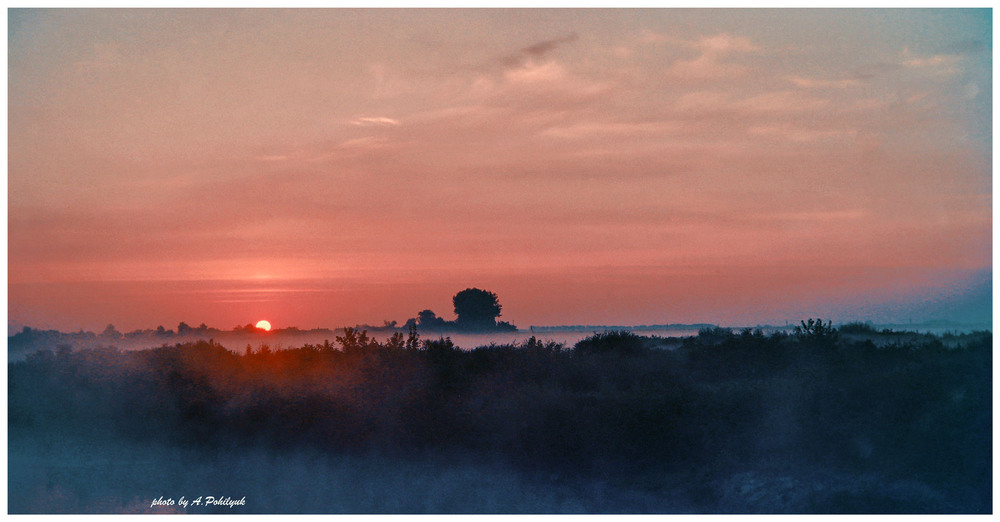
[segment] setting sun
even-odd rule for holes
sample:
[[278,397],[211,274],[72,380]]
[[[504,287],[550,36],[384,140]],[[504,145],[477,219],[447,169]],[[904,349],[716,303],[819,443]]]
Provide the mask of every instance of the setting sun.
[[256,323],[256,328],[266,331],[270,331],[271,329],[271,324],[266,320],[261,320]]

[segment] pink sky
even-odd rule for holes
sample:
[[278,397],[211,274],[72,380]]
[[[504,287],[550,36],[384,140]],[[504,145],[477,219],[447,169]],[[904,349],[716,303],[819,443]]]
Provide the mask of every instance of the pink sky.
[[411,318],[427,307],[451,319],[451,295],[476,285],[499,294],[505,319],[517,324],[778,323],[820,315],[836,320],[989,319],[992,251],[991,12],[983,10],[10,10],[8,18],[8,323],[69,329],[172,327],[182,321],[226,328],[266,318],[276,326],[327,327]]

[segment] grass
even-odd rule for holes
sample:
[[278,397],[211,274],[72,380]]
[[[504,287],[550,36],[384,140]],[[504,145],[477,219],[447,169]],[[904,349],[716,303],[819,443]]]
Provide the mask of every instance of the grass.
[[110,348],[39,353],[9,364],[9,495],[11,512],[140,512],[157,496],[205,494],[248,496],[243,513],[820,513],[851,512],[983,513],[991,511],[991,334],[987,332],[940,337],[854,330],[849,333],[810,328],[793,335],[715,329],[662,349],[662,340],[618,331],[596,334],[572,347],[536,341],[461,350],[448,340],[313,346],[237,354],[208,341],[126,352]]

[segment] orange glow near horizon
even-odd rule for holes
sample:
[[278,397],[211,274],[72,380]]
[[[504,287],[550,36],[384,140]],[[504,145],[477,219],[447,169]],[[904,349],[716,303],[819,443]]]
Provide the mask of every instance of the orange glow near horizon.
[[281,326],[322,327],[409,319],[425,308],[450,319],[452,295],[470,286],[498,293],[505,318],[515,324],[642,324],[672,322],[764,323],[813,315],[901,320],[991,314],[989,299],[963,309],[954,296],[980,293],[992,280],[992,17],[990,9],[919,10],[710,10],[638,9],[578,10],[18,10],[8,13],[8,324],[92,329],[202,323],[227,328],[263,314]]

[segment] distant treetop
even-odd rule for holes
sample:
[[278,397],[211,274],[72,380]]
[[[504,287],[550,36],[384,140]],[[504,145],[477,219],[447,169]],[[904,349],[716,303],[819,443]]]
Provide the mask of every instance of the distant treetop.
[[501,315],[501,306],[495,293],[476,288],[469,288],[456,294],[453,299],[454,309],[457,316],[456,324],[460,329],[477,330],[486,330],[495,329],[497,325],[496,319]]

